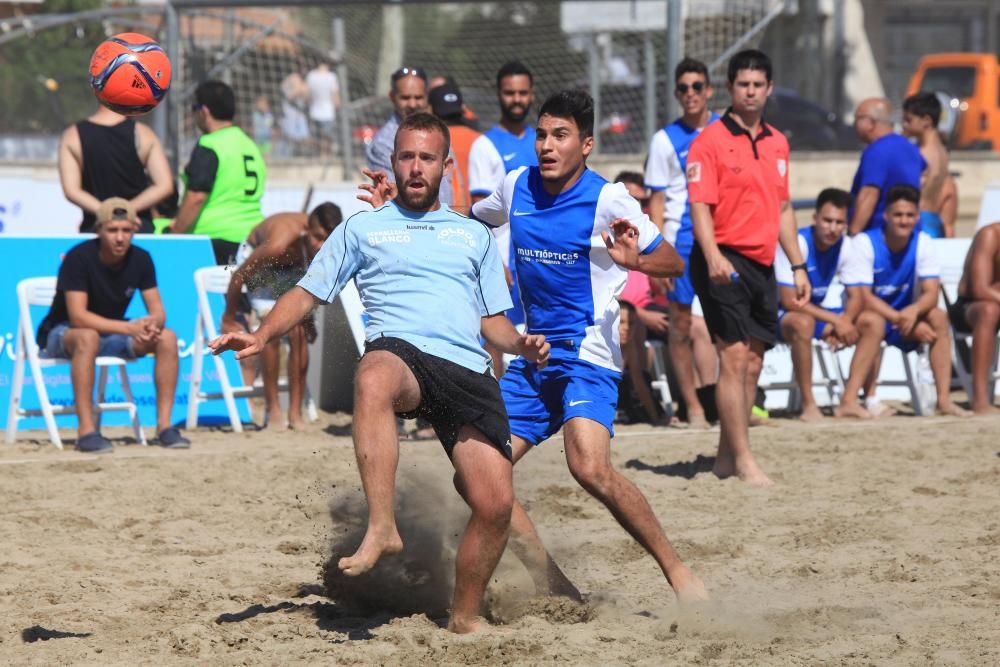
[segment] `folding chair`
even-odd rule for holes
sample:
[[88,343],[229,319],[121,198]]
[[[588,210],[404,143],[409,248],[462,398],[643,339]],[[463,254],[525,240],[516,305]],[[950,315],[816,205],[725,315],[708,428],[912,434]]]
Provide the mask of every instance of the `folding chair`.
[[653,339],[646,339],[645,346],[653,352],[653,379],[650,384],[651,388],[659,394],[660,402],[668,421],[672,420],[674,414],[672,397],[667,376],[665,358],[665,347],[662,341]]
[[[966,366],[965,358],[959,345],[963,345],[971,355],[973,336],[971,331],[960,331],[951,326],[952,336],[952,361],[955,372],[960,383],[971,401],[972,395],[971,370]],[[990,403],[994,402],[997,384],[1000,380],[1000,333],[997,334],[994,354],[994,369],[987,387],[989,392],[988,396]],[[940,289],[941,295],[946,311],[950,313],[953,303],[943,282]]]
[[[50,441],[59,449],[64,449],[55,420],[56,415],[77,413],[74,405],[53,405],[49,400],[43,377],[43,369],[71,363],[69,359],[45,357],[35,341],[35,330],[30,311],[31,306],[50,306],[55,296],[57,277],[40,277],[21,280],[16,287],[19,316],[16,338],[15,365],[8,412],[5,441],[9,444],[15,441],[19,420],[29,417],[44,417]],[[126,370],[127,360],[118,357],[102,356],[95,359],[99,374],[95,406],[96,420],[99,429],[103,412],[114,411],[128,411],[136,439],[142,446],[147,444],[139,419]],[[108,369],[117,366],[126,402],[104,402],[108,374]],[[26,361],[29,366],[40,409],[27,409],[22,407]]]
[[[190,430],[197,426],[199,406],[203,402],[220,398],[224,400],[231,426],[235,432],[242,432],[243,428],[234,399],[263,396],[263,386],[256,384],[249,386],[242,385],[234,386],[229,380],[222,357],[211,355],[221,388],[220,392],[206,392],[201,390],[204,366],[204,357],[208,352],[206,343],[219,335],[209,300],[209,294],[225,295],[228,290],[232,270],[223,266],[212,266],[196,270],[194,276],[198,305],[194,337],[193,359],[186,426]],[[307,417],[314,422],[318,417],[316,406],[307,385],[305,395]],[[279,381],[279,391],[287,391],[287,379]]]
[[[838,405],[844,392],[843,373],[839,358],[835,352],[823,341],[812,339],[812,345],[814,368],[814,376],[812,380],[812,387],[826,389],[831,405]],[[787,381],[780,381],[767,384],[761,384],[760,388],[766,391],[788,390],[787,410],[794,412],[801,408],[801,391],[795,379],[794,365],[789,362],[790,376]],[[790,356],[790,346],[780,343],[767,354],[785,354]],[[815,370],[819,370],[820,378],[815,377]]]

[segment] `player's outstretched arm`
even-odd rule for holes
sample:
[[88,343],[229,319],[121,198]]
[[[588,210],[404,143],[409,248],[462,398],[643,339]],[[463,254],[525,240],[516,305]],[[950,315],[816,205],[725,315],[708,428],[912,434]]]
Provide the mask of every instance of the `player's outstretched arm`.
[[278,339],[306,317],[317,304],[316,299],[303,288],[296,286],[280,297],[272,310],[264,319],[256,331],[252,333],[240,332],[225,334],[208,343],[209,348],[217,355],[227,350],[235,351],[237,360],[252,356],[261,352],[266,344],[272,340]]
[[487,341],[504,353],[521,356],[543,367],[547,364],[551,347],[542,334],[520,334],[503,313],[481,318],[481,332]]

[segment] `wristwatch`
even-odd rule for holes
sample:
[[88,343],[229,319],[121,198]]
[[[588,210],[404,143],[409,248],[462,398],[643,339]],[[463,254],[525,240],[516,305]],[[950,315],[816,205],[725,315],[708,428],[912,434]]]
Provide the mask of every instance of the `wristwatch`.
[[808,272],[808,267],[806,263],[799,264],[795,264],[790,267],[793,272],[799,270]]

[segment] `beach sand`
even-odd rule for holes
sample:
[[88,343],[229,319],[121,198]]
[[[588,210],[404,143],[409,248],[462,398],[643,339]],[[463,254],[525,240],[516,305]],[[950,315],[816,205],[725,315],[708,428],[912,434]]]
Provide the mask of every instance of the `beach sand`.
[[452,487],[449,462],[437,442],[403,442],[399,473],[400,527],[407,545],[403,555],[382,563],[367,580],[346,581],[326,565],[356,546],[366,516],[345,414],[324,416],[306,433],[195,431],[190,452],[122,445],[103,458],[58,450],[26,433],[17,444],[0,448],[0,485],[5,505],[0,516],[0,656],[9,664],[168,664],[269,665],[294,663],[528,665],[556,662],[595,665],[827,664],[1000,665],[1000,420],[896,417],[868,424],[829,419],[819,427],[780,419],[751,431],[757,458],[778,485],[767,490],[716,479],[708,472],[718,433],[622,426],[613,444],[613,462],[644,491],[682,556],[704,580],[714,600],[698,607],[680,610],[654,562],[569,475],[558,438],[531,454],[515,471],[515,486],[559,563],[590,599],[585,605],[535,596],[527,572],[508,552],[487,595],[495,627],[474,636],[454,636],[441,629],[450,593],[454,548],[466,514]]

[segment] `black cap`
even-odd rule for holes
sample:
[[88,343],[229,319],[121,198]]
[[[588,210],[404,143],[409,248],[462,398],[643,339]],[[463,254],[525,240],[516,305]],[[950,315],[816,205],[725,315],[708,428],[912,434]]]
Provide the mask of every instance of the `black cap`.
[[454,83],[446,82],[432,89],[429,94],[429,101],[434,114],[439,117],[445,118],[460,115],[463,110],[463,102],[460,90]]

